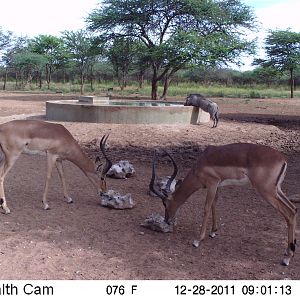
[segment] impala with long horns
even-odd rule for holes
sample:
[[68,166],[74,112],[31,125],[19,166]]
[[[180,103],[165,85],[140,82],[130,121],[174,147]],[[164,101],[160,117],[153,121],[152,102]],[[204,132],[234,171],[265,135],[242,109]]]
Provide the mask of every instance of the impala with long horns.
[[177,167],[175,162],[171,155],[167,153],[173,163],[174,171],[167,184],[165,190],[161,191],[156,189],[154,183],[156,170],[156,152],[154,155],[152,166],[152,177],[149,186],[150,190],[159,196],[162,200],[165,207],[165,221],[170,224],[174,223],[177,210],[192,194],[201,188],[207,188],[207,193],[204,210],[204,215],[200,235],[200,243],[205,237],[210,210],[212,213],[212,228],[210,236],[214,237],[217,230],[216,211],[215,209],[216,205],[218,188],[222,186],[233,185],[242,185],[250,183],[266,201],[270,203],[285,219],[288,227],[288,241],[287,250],[283,259],[282,264],[287,266],[294,255],[296,243],[295,234],[297,209],[286,196],[282,191],[281,186],[284,179],[287,167],[287,162],[283,154],[272,148],[266,146],[247,143],[236,143],[222,146],[208,146],[198,159],[181,183],[177,185],[173,193],[170,192],[170,187],[177,174]]
[[72,200],[67,191],[62,161],[66,160],[70,161],[80,168],[94,186],[99,194],[106,191],[106,174],[112,164],[105,152],[105,146],[108,136],[103,136],[100,143],[100,148],[106,161],[102,169],[100,178],[98,174],[99,166],[97,167],[95,162],[88,158],[70,132],[63,126],[59,124],[52,123],[36,120],[15,120],[0,125],[0,203],[6,214],[11,212],[8,208],[4,191],[4,181],[5,177],[21,153],[34,154],[47,154],[47,175],[42,199],[45,210],[50,208],[47,202],[47,197],[49,182],[55,164],[62,183],[64,197],[69,204]]

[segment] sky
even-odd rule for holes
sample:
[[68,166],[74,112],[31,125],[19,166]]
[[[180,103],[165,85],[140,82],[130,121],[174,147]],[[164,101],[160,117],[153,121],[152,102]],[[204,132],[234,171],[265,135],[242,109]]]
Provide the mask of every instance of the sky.
[[84,20],[93,9],[97,7],[99,0],[0,0],[0,27],[4,30],[9,30],[18,36],[23,36],[34,37],[38,35],[43,34],[59,36],[62,31],[67,30],[75,30],[83,29],[86,25]]
[[299,16],[300,6],[300,0],[243,0],[246,4],[254,8],[255,13],[259,21],[262,25],[261,31],[269,29],[284,29],[291,28],[293,31],[300,32],[300,20]]
[[[256,57],[264,58],[264,52],[262,48],[264,44],[264,40],[268,34],[269,30],[284,30],[289,29],[296,32],[300,32],[300,20],[299,16],[300,6],[300,0],[244,0],[244,3],[253,8],[258,21],[260,25],[258,32],[254,33],[250,38],[257,38],[258,47],[258,51]],[[244,65],[239,69],[242,71],[251,69],[255,68],[251,65],[254,57],[243,58]]]
[[[0,0],[0,27],[4,30],[9,30],[18,36],[23,36],[34,37],[40,34],[47,34],[59,36],[62,31],[67,30],[72,30],[76,31],[85,27],[85,19],[91,11],[98,6],[101,0]],[[300,19],[299,15],[300,9],[300,0],[243,0],[244,3],[252,7],[256,15],[258,20],[261,25],[259,31],[253,35],[258,37],[258,40],[261,46],[266,35],[269,29],[285,29],[289,28],[293,31],[300,32]],[[245,68],[249,68],[249,62],[246,62]]]

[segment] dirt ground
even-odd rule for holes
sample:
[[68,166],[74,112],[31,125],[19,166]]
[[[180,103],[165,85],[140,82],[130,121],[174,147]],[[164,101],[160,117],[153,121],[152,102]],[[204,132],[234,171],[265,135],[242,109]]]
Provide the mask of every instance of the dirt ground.
[[[128,159],[136,170],[136,176],[126,180],[108,179],[109,188],[117,190],[122,194],[131,193],[136,205],[134,209],[121,211],[102,207],[92,186],[80,170],[69,162],[65,163],[69,191],[75,201],[72,205],[64,202],[58,174],[54,171],[48,198],[51,209],[44,212],[41,201],[46,171],[46,157],[22,155],[6,177],[5,188],[7,203],[11,210],[9,215],[0,214],[1,239],[0,250],[0,279],[233,279],[300,279],[300,254],[298,250],[289,267],[280,266],[280,262],[286,246],[287,230],[285,220],[250,187],[230,187],[222,188],[217,208],[220,227],[216,239],[207,238],[198,249],[192,246],[192,240],[199,238],[205,195],[205,190],[196,192],[183,206],[179,213],[176,230],[172,233],[158,233],[142,228],[139,224],[153,212],[163,214],[163,205],[159,199],[150,197],[147,193],[151,172],[151,164],[153,149],[168,149],[178,162],[180,177],[185,175],[205,146],[238,142],[250,142],[269,145],[285,153],[289,160],[288,172],[282,188],[289,195],[300,194],[300,100],[266,99],[251,100],[243,99],[214,99],[219,104],[221,115],[219,126],[213,130],[211,124],[195,125],[131,125],[76,123],[62,123],[74,136],[91,157],[97,155],[97,144],[101,135],[109,133],[109,154],[113,161]],[[36,118],[45,119],[45,101],[51,99],[63,99],[62,95],[44,95],[0,92],[0,123],[19,118]],[[159,165],[158,171],[160,175],[169,174],[172,170],[168,162],[164,159]],[[296,235],[300,237],[300,221],[297,222]]]

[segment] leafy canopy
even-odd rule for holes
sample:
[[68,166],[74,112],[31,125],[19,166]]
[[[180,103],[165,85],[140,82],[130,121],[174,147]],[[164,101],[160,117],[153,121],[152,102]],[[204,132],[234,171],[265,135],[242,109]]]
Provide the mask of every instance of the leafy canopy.
[[250,50],[248,41],[242,39],[245,34],[245,29],[252,30],[255,25],[255,18],[251,9],[238,0],[223,0],[219,1],[205,0],[129,0],[105,0],[101,7],[94,10],[87,19],[88,28],[99,33],[101,38],[106,41],[121,36],[125,36],[142,41],[151,52],[149,53],[153,60],[164,61],[169,58],[174,61],[175,55],[178,60],[188,61],[192,59],[202,62],[204,60],[214,62],[219,59],[225,62],[225,58],[232,59],[242,50]]
[[300,33],[292,32],[289,30],[278,30],[276,31],[270,31],[270,32],[265,41],[266,45],[265,50],[266,50],[267,58],[266,62],[277,69],[282,70],[289,70],[297,67],[300,63]]
[[205,65],[217,65],[235,61],[239,62],[241,52],[252,53],[254,44],[246,39],[246,31],[254,29],[255,25],[255,18],[251,9],[239,0],[104,0],[101,6],[92,11],[87,19],[88,29],[98,34],[98,41],[110,42],[120,37],[129,38],[143,43],[145,47],[144,51],[139,56],[142,61],[148,61],[153,70],[152,85],[152,99],[157,99],[157,82],[162,79],[170,78],[174,73],[190,64]]

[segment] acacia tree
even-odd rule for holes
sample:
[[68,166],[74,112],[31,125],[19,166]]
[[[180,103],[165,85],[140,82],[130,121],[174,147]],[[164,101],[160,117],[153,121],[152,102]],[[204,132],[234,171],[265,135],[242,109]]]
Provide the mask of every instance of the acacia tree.
[[[9,69],[13,69],[16,71],[15,64],[14,66],[13,60],[14,56],[18,53],[22,52],[27,47],[28,43],[28,39],[25,37],[16,37],[12,35],[9,35],[9,41],[6,36],[6,44],[4,48],[2,48],[2,52],[1,63],[4,65],[5,69],[3,88],[4,91],[6,88],[7,78]],[[16,77],[17,79],[17,71],[16,73],[15,71]]]
[[12,32],[8,31],[8,32],[3,31],[1,27],[0,28],[0,65],[3,64],[4,64],[4,79],[3,90],[7,89],[6,88],[7,75],[8,71],[8,67],[6,63],[6,54],[9,50],[12,44],[13,38]]
[[13,32],[7,31],[2,30],[1,26],[0,28],[0,52],[4,50],[5,48],[6,47],[11,43],[12,33]]
[[147,53],[147,49],[145,45],[141,42],[140,41],[136,43],[134,59],[133,64],[133,68],[136,73],[137,77],[137,80],[139,84],[139,88],[142,88],[144,83],[144,77],[147,71],[151,67],[150,62],[150,58],[146,55],[145,54]]
[[39,75],[36,77],[40,78],[40,74],[41,70],[46,66],[47,60],[45,56],[40,54],[30,52],[25,50],[25,51],[20,52],[13,55],[12,60],[12,65],[15,67],[16,71],[16,86],[17,88],[18,80],[18,73],[21,79],[21,87],[24,88],[27,84],[31,85],[32,79],[35,72]]
[[127,80],[129,71],[133,64],[134,59],[135,55],[136,47],[135,43],[129,38],[120,37],[115,39],[113,43],[108,52],[108,57],[113,66],[115,72],[118,79],[119,85],[122,91],[127,85]]
[[80,30],[75,32],[73,31],[64,31],[62,37],[63,40],[69,54],[70,59],[74,60],[77,64],[79,68],[80,74],[80,78],[81,94],[85,93],[84,92],[84,80],[90,66],[93,60],[93,58],[101,52],[100,48],[95,46],[92,37],[84,30]]
[[277,30],[273,31],[270,31],[268,36],[266,37],[265,42],[266,59],[257,59],[254,63],[262,66],[270,68],[271,67],[281,72],[288,71],[290,78],[290,94],[292,99],[294,96],[294,73],[295,69],[299,66],[300,62],[300,33],[292,32],[289,30]]
[[39,54],[44,55],[47,60],[45,67],[46,82],[49,90],[52,77],[52,74],[55,68],[61,64],[61,60],[63,56],[64,50],[63,43],[62,39],[51,35],[39,35],[30,41],[29,47],[30,51]]
[[252,10],[239,0],[125,0],[106,0],[102,2],[101,8],[97,8],[91,12],[87,19],[88,29],[99,34],[100,38],[107,41],[121,37],[129,37],[143,42],[146,48],[143,54],[148,60],[152,68],[152,90],[151,95],[152,99],[158,99],[158,84],[160,80],[165,79],[165,90],[167,90],[168,84],[174,74],[179,70],[191,63],[202,64],[217,64],[223,62],[235,60],[243,51],[252,51],[251,43],[245,40],[245,29],[254,29],[255,20]]

